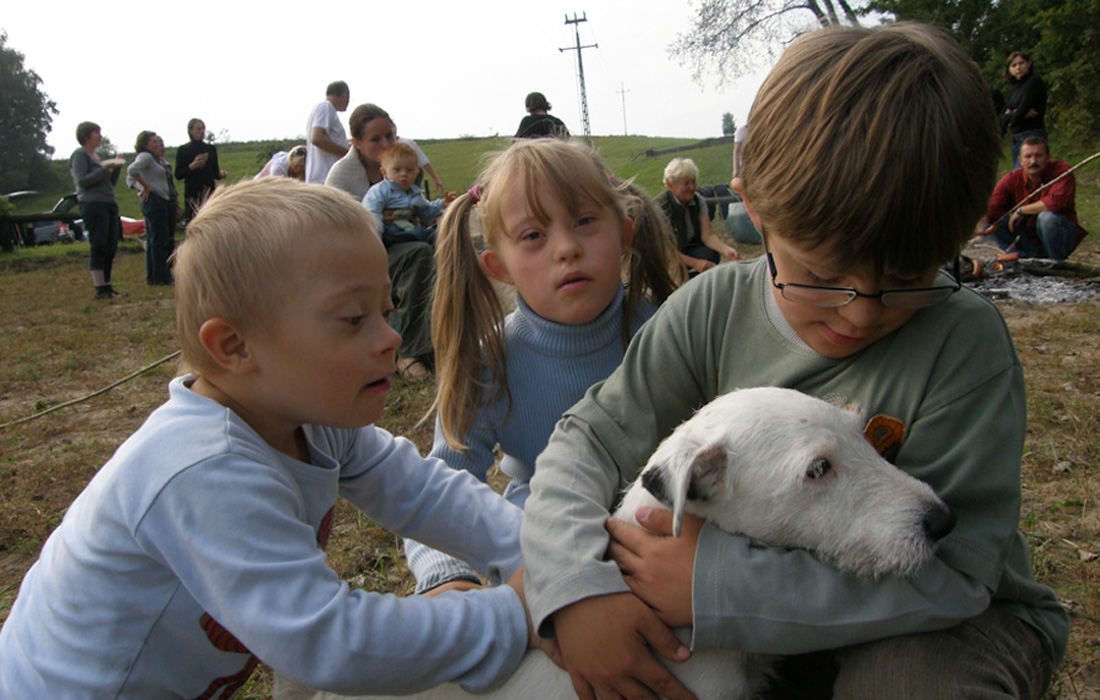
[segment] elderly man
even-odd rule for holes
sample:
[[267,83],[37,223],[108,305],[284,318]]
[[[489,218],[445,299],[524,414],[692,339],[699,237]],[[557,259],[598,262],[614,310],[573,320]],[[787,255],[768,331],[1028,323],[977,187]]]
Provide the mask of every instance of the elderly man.
[[313,109],[308,118],[306,130],[307,141],[306,182],[324,183],[327,175],[332,166],[347,153],[349,147],[346,132],[337,113],[347,110],[350,100],[350,89],[345,81],[335,81],[326,87],[326,98]]
[[[1068,163],[1050,158],[1047,142],[1040,137],[1032,136],[1023,141],[1019,155],[1021,167],[1006,174],[996,186],[990,200],[986,215],[979,224],[977,232],[981,235],[990,235],[1000,248],[1007,251],[1018,251],[1022,257],[1039,257],[1060,261],[1068,257],[1087,233],[1078,223],[1075,205],[1075,178],[1070,175],[1037,193],[1041,186],[1052,181],[1072,167]],[[1004,216],[1020,202],[1026,202],[1008,217]],[[999,221],[995,227],[990,223]]]

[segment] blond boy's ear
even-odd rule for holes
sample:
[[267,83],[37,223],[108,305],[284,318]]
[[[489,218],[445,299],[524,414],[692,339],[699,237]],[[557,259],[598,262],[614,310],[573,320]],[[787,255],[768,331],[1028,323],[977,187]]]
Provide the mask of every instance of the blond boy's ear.
[[508,272],[506,268],[492,250],[485,250],[480,255],[480,261],[487,274],[494,279],[507,284],[514,285],[515,283],[512,277]]
[[254,362],[244,337],[233,325],[224,319],[217,317],[205,321],[199,331],[199,340],[215,364],[227,371],[237,374],[244,374],[250,372],[254,369]]
[[763,231],[759,219],[753,210],[745,191],[743,181],[740,177],[736,177],[731,182],[733,190],[741,195],[743,202],[750,217],[754,225],[758,231]]

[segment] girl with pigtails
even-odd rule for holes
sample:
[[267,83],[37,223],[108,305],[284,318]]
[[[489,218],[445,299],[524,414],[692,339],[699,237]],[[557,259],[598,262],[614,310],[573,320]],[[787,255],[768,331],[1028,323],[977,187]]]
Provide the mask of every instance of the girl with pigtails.
[[[619,365],[630,338],[684,279],[667,220],[638,187],[615,180],[596,153],[580,143],[543,139],[519,142],[494,157],[474,187],[449,206],[438,231],[436,258],[437,273],[432,323],[438,378],[436,436],[431,454],[484,480],[500,449],[502,471],[512,479],[503,496],[522,508],[536,461],[561,414]],[[482,583],[467,564],[410,540],[405,550],[420,593],[472,588]],[[515,288],[516,309],[505,318],[498,282]]]

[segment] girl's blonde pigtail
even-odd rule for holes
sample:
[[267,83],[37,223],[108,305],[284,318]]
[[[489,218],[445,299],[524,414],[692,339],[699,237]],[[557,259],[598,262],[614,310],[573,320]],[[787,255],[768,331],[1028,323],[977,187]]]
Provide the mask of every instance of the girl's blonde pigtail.
[[[478,215],[474,199],[468,192],[456,199],[447,209],[440,225],[436,243],[436,281],[431,323],[438,383],[437,396],[432,408],[437,414],[444,438],[453,449],[465,451],[465,437],[471,426],[477,407],[496,400],[507,388],[504,372],[503,310],[494,285],[482,267],[471,229],[470,218]],[[497,387],[491,395],[485,395],[488,386]]]

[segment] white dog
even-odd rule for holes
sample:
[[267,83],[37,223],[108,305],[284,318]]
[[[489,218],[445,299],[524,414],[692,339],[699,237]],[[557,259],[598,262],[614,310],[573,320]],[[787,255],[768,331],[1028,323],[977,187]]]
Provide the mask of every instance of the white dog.
[[[807,549],[842,570],[864,575],[907,575],[933,556],[936,542],[953,529],[954,515],[929,486],[885,462],[863,436],[863,420],[858,410],[842,408],[787,388],[756,388],[732,392],[710,402],[660,444],[638,478],[628,490],[614,516],[636,524],[633,514],[641,505],[672,508],[677,536],[685,511],[704,517],[723,529],[769,546]],[[667,664],[701,700],[750,698],[760,690],[773,661],[768,657],[726,650],[697,651],[685,664]],[[452,682],[410,697],[428,700],[476,698],[496,700],[569,700],[576,697],[568,676],[539,651],[529,652],[511,678],[494,692],[474,696]],[[336,700],[339,696],[305,690],[280,678],[274,697],[278,700]],[[690,630],[676,630],[682,639],[689,639]]]

